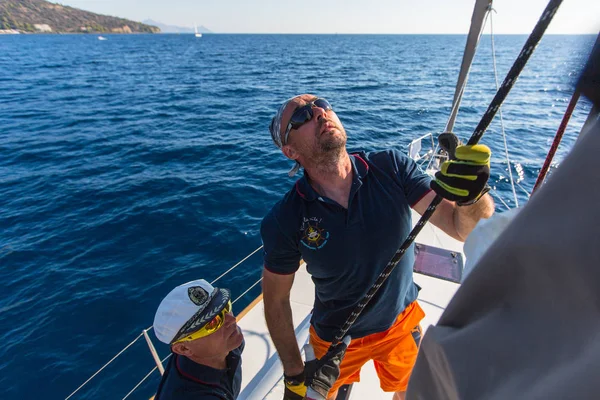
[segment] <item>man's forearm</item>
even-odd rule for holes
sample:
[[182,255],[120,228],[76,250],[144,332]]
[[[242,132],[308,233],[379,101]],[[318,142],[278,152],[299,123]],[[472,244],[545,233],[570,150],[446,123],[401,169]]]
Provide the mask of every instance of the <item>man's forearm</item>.
[[455,206],[454,213],[454,222],[457,233],[462,239],[464,241],[475,227],[479,220],[483,218],[488,218],[492,216],[494,212],[494,202],[489,194],[485,194],[481,199],[474,204],[469,206]]
[[304,366],[295,336],[293,324],[292,313],[289,300],[278,302],[271,302],[265,301],[265,317],[269,331],[283,365],[285,373],[290,376],[294,376],[302,373]]

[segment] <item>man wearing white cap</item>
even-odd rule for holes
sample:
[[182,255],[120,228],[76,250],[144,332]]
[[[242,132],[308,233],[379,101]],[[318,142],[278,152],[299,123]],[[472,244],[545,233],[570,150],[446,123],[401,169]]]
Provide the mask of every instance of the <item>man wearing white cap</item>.
[[[229,290],[214,287],[205,280],[201,279],[183,284],[172,290],[161,302],[155,316],[154,327],[155,334],[160,341],[171,345],[172,354],[158,388],[155,400],[234,400],[239,396],[241,381],[241,356],[244,346],[244,339],[232,311],[231,295]],[[339,376],[339,367],[350,339],[348,337],[320,360],[310,357],[307,361],[307,385],[309,389],[306,395],[306,400],[323,400],[333,384]]]
[[241,382],[241,354],[244,347],[244,338],[232,313],[231,295],[229,290],[214,287],[205,280],[199,279],[176,287],[162,301],[156,313],[154,323],[154,330],[158,340],[171,345],[172,356],[169,361],[157,391],[156,400],[180,399],[214,399],[235,400],[239,394]]

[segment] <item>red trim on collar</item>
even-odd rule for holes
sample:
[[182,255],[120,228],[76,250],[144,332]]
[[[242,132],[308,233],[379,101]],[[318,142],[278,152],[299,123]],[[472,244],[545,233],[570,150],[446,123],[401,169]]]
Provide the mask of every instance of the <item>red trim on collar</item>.
[[300,180],[298,180],[297,182],[296,180],[295,187],[296,191],[302,198],[306,200],[306,196],[300,191],[299,184]]
[[359,160],[362,161],[362,162],[365,166],[368,172],[369,168],[368,163],[361,157],[357,154],[350,154]]
[[176,354],[175,353],[176,360],[175,358],[175,363],[177,370],[180,374],[186,378],[195,382],[207,385],[212,386],[218,387],[220,385],[213,383],[205,382],[191,375],[186,373],[182,370],[179,362],[180,356]]

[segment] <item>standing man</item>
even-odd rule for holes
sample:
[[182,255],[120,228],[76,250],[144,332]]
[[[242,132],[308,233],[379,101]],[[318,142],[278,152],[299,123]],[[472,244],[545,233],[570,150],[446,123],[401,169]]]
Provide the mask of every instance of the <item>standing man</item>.
[[[324,99],[304,93],[283,103],[270,125],[272,139],[286,157],[297,162],[292,173],[303,167],[304,175],[264,218],[261,228],[264,250],[263,289],[266,321],[284,367],[286,382],[286,398],[293,399],[304,394],[305,368],[295,339],[289,298],[291,288],[300,259],[304,260],[315,284],[316,294],[309,338],[317,357],[322,357],[341,326],[387,264],[411,230],[411,207],[422,215],[437,192],[445,198],[431,219],[432,223],[454,238],[463,241],[481,218],[487,218],[493,214],[494,204],[485,189],[489,174],[490,149],[482,145],[457,147],[456,160],[445,163],[433,182],[417,166],[414,161],[394,150],[349,155],[346,149],[346,132],[330,104]],[[394,399],[403,399],[417,354],[421,331],[419,323],[425,315],[417,303],[418,288],[413,281],[414,254],[410,249],[348,332],[352,339],[340,368],[340,376],[328,395],[332,399],[341,385],[357,382],[362,365],[372,358],[384,392],[394,392]]]

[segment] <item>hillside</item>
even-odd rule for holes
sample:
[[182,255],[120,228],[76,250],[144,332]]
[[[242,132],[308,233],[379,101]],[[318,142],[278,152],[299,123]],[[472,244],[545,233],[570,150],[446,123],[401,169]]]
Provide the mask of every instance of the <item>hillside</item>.
[[125,19],[97,14],[67,6],[52,3],[42,0],[0,0],[0,30],[16,30],[29,33],[46,33],[50,32],[57,33],[157,33],[161,30],[156,27]]

